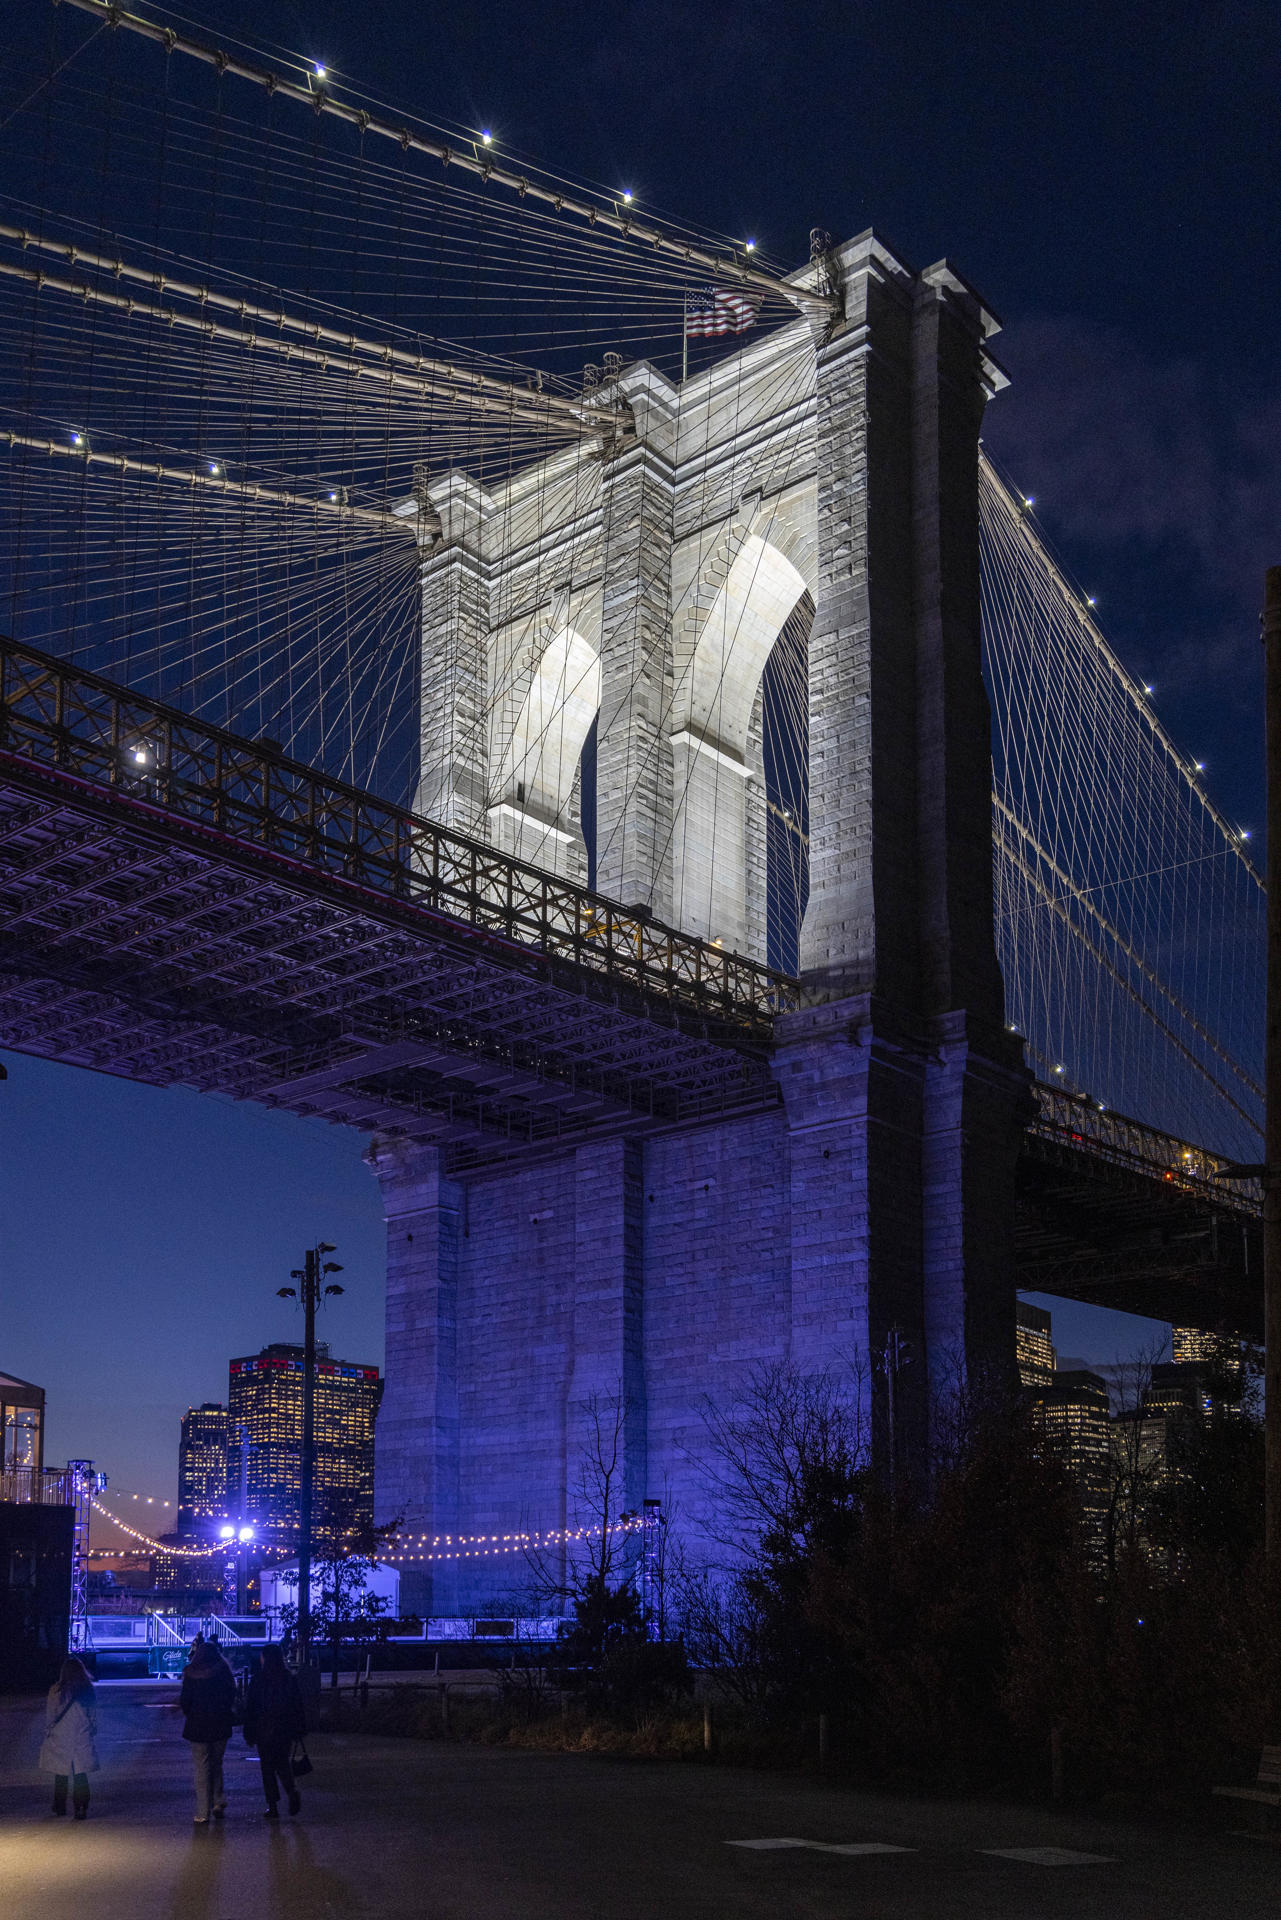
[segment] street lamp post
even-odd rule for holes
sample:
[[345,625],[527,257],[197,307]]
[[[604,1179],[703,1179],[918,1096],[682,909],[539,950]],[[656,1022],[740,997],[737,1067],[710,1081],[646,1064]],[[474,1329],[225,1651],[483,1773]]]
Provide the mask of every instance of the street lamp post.
[[305,1253],[304,1268],[290,1273],[299,1286],[278,1288],[278,1297],[300,1297],[305,1317],[302,1437],[300,1467],[300,1521],[298,1603],[298,1641],[299,1665],[306,1665],[310,1638],[310,1595],[314,1461],[314,1413],[315,1313],[323,1297],[343,1294],[341,1285],[325,1284],[325,1276],[342,1271],[340,1264],[324,1261],[323,1256],[336,1250],[331,1244],[322,1242]]
[[243,1615],[247,1610],[246,1551],[255,1538],[254,1528],[244,1522],[242,1502],[241,1519],[239,1525],[225,1524],[220,1528],[220,1537],[226,1544],[227,1560],[224,1572],[224,1591],[229,1587],[233,1588],[232,1598],[238,1615]]

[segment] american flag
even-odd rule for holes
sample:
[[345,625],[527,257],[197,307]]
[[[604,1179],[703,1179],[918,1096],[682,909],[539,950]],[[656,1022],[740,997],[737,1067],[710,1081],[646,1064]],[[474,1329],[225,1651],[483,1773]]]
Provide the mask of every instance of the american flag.
[[752,326],[758,317],[759,301],[740,292],[711,287],[687,293],[685,304],[685,337],[712,336],[743,332]]

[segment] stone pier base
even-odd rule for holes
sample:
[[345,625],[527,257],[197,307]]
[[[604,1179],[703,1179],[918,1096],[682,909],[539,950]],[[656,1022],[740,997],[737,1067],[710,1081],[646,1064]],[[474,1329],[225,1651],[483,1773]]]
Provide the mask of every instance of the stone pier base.
[[[1001,1033],[979,1044],[956,1015],[923,1032],[905,1032],[867,995],[780,1021],[775,1109],[638,1140],[608,1139],[520,1168],[442,1178],[437,1150],[374,1145],[370,1157],[386,1197],[389,1248],[387,1385],[378,1434],[378,1516],[404,1515],[407,1535],[498,1534],[570,1529],[595,1519],[598,1428],[620,1448],[613,1495],[618,1510],[660,1499],[689,1550],[714,1556],[721,1527],[707,1467],[706,1411],[729,1405],[755,1366],[782,1361],[809,1375],[830,1371],[860,1400],[881,1460],[889,1457],[883,1349],[895,1329],[906,1357],[895,1379],[895,1455],[900,1471],[923,1460],[939,1404],[977,1373],[1009,1374],[1015,1354],[1009,1199],[1026,1081]],[[511,1611],[533,1582],[523,1555],[472,1549],[477,1558],[405,1562],[404,1606],[423,1613]]]

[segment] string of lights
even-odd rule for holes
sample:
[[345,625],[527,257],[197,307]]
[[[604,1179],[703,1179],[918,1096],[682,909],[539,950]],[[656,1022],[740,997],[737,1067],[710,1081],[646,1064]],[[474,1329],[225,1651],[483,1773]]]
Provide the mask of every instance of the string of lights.
[[[378,1557],[391,1563],[448,1561],[546,1551],[604,1537],[628,1536],[650,1528],[655,1523],[650,1516],[630,1516],[607,1527],[586,1525],[575,1528],[484,1534],[421,1534],[398,1541],[399,1551],[383,1551]],[[96,1499],[93,1509],[143,1547],[178,1558],[206,1559],[228,1550],[224,1539],[205,1547],[183,1547],[157,1539],[131,1526]],[[133,1549],[100,1550],[126,1557]],[[150,1501],[149,1497],[132,1494],[131,1499]]]
[[453,1560],[537,1552],[605,1537],[625,1536],[644,1531],[655,1523],[651,1517],[635,1516],[606,1527],[594,1525],[544,1531],[464,1535],[418,1535],[416,1541],[427,1550],[412,1551],[414,1536],[402,1543],[403,1551],[385,1553],[381,1557],[393,1563]]
[[95,1499],[92,1503],[93,1509],[128,1536],[154,1551],[180,1558],[204,1559],[226,1550],[224,1541],[207,1547],[183,1547],[160,1541],[131,1526],[103,1505],[101,1501]]

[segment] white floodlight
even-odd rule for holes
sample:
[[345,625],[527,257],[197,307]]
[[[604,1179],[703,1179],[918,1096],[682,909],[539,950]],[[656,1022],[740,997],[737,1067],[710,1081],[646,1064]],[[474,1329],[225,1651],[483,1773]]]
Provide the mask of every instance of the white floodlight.
[[232,1540],[235,1536],[235,1531],[234,1527],[228,1524],[222,1526],[219,1530],[219,1537],[224,1540]]
[[242,1526],[239,1530],[236,1537],[239,1542],[243,1544],[253,1540],[254,1536],[254,1529],[249,1526]]
[[756,243],[754,239],[750,239],[745,242],[745,251],[750,252],[755,251]]
[[327,78],[327,70],[322,64],[316,64],[314,68],[314,73],[316,78],[322,81]]
[[487,147],[492,144],[493,137],[492,132],[486,130],[481,132],[481,143]]
[[628,190],[623,192],[622,197],[624,204],[630,205],[633,199],[633,195],[631,191]]

